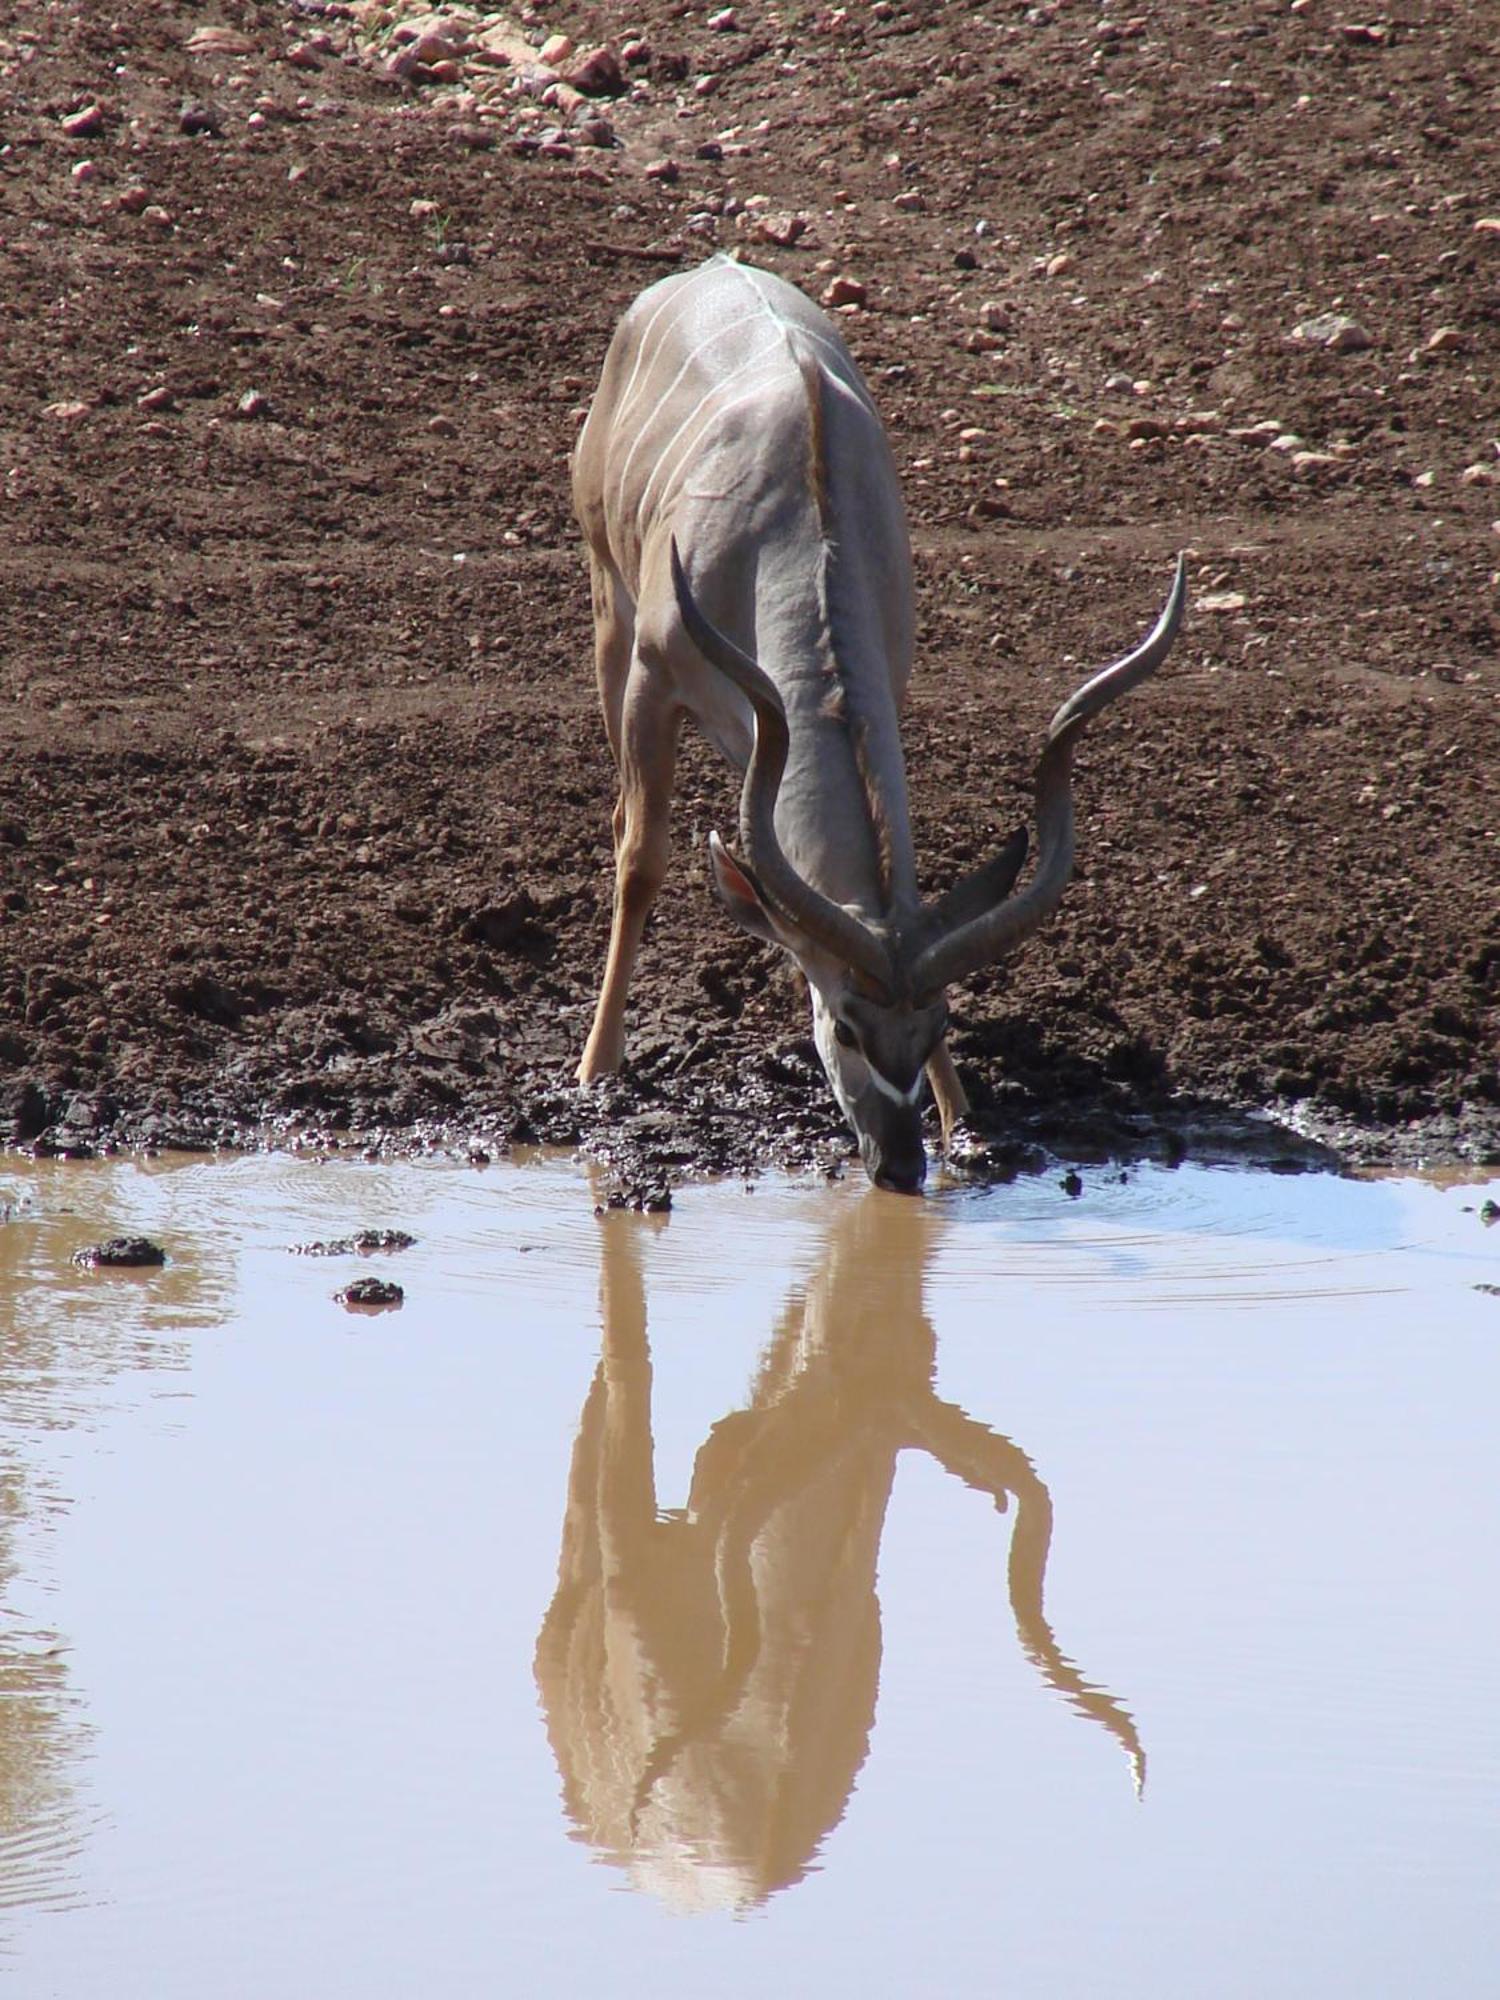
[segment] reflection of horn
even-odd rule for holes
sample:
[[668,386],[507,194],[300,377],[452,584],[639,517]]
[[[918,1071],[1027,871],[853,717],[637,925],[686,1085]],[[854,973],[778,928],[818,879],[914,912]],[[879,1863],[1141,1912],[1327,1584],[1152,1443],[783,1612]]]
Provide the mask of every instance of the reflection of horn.
[[1016,1495],[1017,1509],[1008,1562],[1008,1593],[1022,1647],[1048,1683],[1080,1712],[1099,1722],[1121,1744],[1129,1760],[1137,1796],[1145,1789],[1146,1757],[1133,1718],[1110,1694],[1088,1682],[1059,1646],[1044,1610],[1044,1590],[1053,1519],[1050,1493],[1023,1450],[955,1407],[934,1397],[925,1408],[913,1413],[914,1438],[950,1473],[970,1488],[990,1496],[1003,1512],[1010,1494]]

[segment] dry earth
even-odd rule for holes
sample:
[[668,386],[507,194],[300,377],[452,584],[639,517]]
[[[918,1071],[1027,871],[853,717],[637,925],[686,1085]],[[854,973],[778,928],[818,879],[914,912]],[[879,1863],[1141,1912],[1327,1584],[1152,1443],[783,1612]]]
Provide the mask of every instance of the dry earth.
[[[1491,6],[1427,0],[1352,20],[1330,0],[1001,5],[539,7],[510,18],[331,5],[18,4],[0,20],[0,1140],[55,1149],[288,1139],[357,1147],[577,1142],[610,1152],[637,1194],[692,1168],[845,1158],[791,978],[717,913],[705,886],[701,836],[735,821],[732,777],[695,746],[678,796],[678,868],[647,942],[626,1076],[586,1101],[570,1085],[607,934],[612,774],[594,705],[584,569],[568,506],[566,457],[614,320],[643,283],[730,246],[820,293],[850,279],[842,325],[890,422],[913,521],[922,630],[906,738],[926,885],[938,888],[1026,816],[1031,762],[1056,701],[1150,622],[1180,546],[1191,551],[1191,624],[1163,676],[1110,715],[1080,757],[1080,872],[1056,920],[1014,962],[955,993],[956,1051],[995,1163],[1277,1146],[1282,1125],[1363,1158],[1500,1158],[1500,671],[1497,667],[1500,68]],[[556,33],[613,48],[582,97],[527,55]]]

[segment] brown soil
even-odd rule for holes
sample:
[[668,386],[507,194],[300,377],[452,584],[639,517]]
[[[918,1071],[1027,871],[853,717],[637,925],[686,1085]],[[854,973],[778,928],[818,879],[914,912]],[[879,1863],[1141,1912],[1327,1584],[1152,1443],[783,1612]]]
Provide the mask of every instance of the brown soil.
[[[594,704],[584,568],[568,505],[566,454],[614,321],[642,284],[728,245],[820,292],[838,274],[867,288],[842,325],[888,417],[909,496],[920,584],[921,650],[905,734],[928,887],[984,855],[1027,811],[1029,770],[1052,707],[1155,615],[1178,547],[1191,550],[1192,622],[1163,676],[1111,714],[1080,757],[1080,871],[1057,919],[1014,963],[955,993],[956,1051],[984,1132],[1060,1153],[1214,1150],[1263,1108],[1359,1157],[1500,1158],[1500,673],[1496,660],[1500,69],[1488,0],[1403,6],[1355,27],[1327,0],[1148,6],[742,5],[716,30],[705,6],[549,7],[519,18],[530,39],[642,36],[622,99],[549,112],[498,68],[383,75],[394,46],[369,7],[18,0],[0,24],[0,1140],[78,1150],[110,1143],[615,1144],[638,1184],[691,1168],[845,1156],[791,978],[717,913],[700,853],[707,828],[734,826],[733,778],[694,747],[679,792],[677,873],[647,939],[627,1074],[587,1102],[571,1088],[608,926],[612,773]],[[1324,312],[1357,319],[1371,344],[1339,352],[1292,335]],[[246,54],[187,46],[209,24],[240,30]],[[66,120],[97,103],[98,130],[71,137]]]

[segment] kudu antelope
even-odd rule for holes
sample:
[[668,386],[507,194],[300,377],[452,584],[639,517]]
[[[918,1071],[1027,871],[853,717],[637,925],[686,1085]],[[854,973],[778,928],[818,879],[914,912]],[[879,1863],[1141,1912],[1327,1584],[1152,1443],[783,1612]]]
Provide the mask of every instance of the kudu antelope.
[[834,325],[795,288],[764,272],[721,258],[650,287],[624,315],[573,458],[574,500],[589,549],[599,692],[621,785],[614,817],[616,884],[607,967],[577,1079],[586,1086],[621,1064],[627,991],[646,920],[667,869],[669,815],[680,726],[688,714],[744,776],[738,856],[710,836],[712,869],[723,904],[742,927],[787,949],[807,978],[817,1050],[875,1182],[913,1192],[926,1174],[919,1099],[925,1067],[947,1140],[968,1104],[944,1042],[947,987],[1014,948],[1057,906],[1074,862],[1071,755],[1088,720],[1161,664],[1180,626],[1185,587],[1182,561],[1159,623],[1140,647],[1091,679],[1055,712],[1035,775],[1039,857],[1027,887],[1012,893],[1027,851],[1024,828],[990,862],[930,904],[919,897],[898,718],[914,647],[913,579],[907,526],[891,449],[862,376]]

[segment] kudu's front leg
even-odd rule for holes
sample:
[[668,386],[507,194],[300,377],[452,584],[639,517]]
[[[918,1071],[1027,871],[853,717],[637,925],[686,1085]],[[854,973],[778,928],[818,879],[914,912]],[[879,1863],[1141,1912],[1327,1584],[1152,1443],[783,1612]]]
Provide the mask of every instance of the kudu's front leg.
[[590,1034],[576,1074],[580,1084],[587,1085],[619,1068],[624,1053],[624,1019],[628,991],[646,922],[666,873],[670,849],[669,819],[682,714],[637,653],[631,664],[618,717],[618,734],[612,730],[620,771],[620,791],[613,818],[616,870],[611,933],[605,972]]

